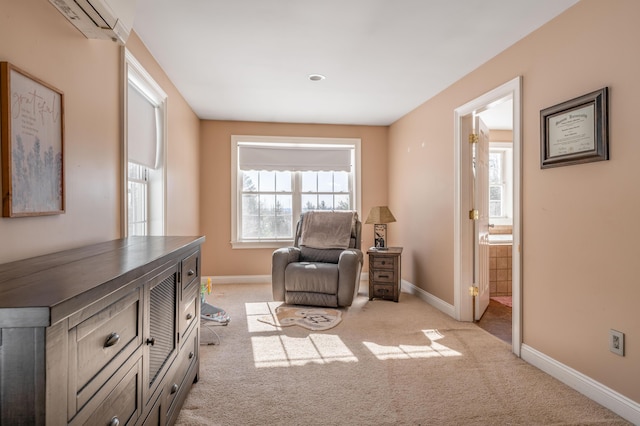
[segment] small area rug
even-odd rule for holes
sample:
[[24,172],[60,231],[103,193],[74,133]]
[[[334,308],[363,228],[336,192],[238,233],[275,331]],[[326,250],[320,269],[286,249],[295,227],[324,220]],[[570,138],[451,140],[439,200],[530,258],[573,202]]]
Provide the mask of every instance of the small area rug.
[[280,305],[273,311],[270,305],[271,314],[266,316],[259,317],[258,320],[276,327],[284,327],[296,325],[315,331],[321,331],[330,329],[338,325],[341,321],[341,311],[329,308],[305,307],[294,307]]
[[491,299],[497,302],[507,306],[510,307],[512,307],[512,296],[493,296],[495,297],[491,297]]

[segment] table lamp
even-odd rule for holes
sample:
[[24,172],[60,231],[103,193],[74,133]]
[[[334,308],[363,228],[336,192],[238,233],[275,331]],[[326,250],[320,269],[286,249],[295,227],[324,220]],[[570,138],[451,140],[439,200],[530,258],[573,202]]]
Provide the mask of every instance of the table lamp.
[[387,248],[386,237],[387,223],[396,222],[395,218],[387,206],[375,206],[377,207],[372,207],[365,222],[367,224],[374,224],[374,237],[375,247],[379,250],[386,250]]

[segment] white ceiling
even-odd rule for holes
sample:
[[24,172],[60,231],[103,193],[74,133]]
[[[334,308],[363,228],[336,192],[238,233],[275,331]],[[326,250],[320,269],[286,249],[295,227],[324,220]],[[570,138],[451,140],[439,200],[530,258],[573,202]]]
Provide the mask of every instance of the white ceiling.
[[[228,0],[138,0],[134,29],[200,119],[306,123],[389,125],[577,2],[572,0]],[[308,74],[324,74],[327,79],[317,82],[309,81]]]

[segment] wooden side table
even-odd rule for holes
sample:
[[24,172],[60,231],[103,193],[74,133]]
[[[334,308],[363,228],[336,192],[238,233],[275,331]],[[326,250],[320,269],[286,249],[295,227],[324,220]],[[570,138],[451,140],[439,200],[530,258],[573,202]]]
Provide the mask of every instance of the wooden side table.
[[382,250],[372,247],[366,252],[369,256],[369,300],[373,300],[373,298],[378,298],[398,302],[401,285],[401,259],[402,247],[392,247]]

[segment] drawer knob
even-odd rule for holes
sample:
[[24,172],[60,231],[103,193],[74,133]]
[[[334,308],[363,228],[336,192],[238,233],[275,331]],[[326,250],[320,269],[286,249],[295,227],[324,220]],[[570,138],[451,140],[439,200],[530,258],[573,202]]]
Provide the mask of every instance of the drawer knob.
[[155,338],[151,337],[153,338],[147,338],[146,340],[146,344],[152,346],[155,344]]
[[192,313],[188,313],[186,316],[187,321],[188,320],[191,320],[193,317]]
[[187,276],[191,276],[195,275],[195,271],[192,269],[190,269],[187,274],[189,275]]
[[105,348],[113,346],[119,342],[120,338],[119,334],[112,332],[108,337],[105,342],[104,345]]
[[188,357],[190,358],[188,359],[192,359],[194,356],[194,352],[190,352]]
[[389,276],[387,275],[380,275],[380,278],[389,278]]
[[109,425],[110,426],[118,426],[120,424],[119,420],[117,416],[115,416],[110,420]]
[[170,394],[173,394],[177,392],[178,390],[178,385],[174,383],[171,387],[170,392]]

